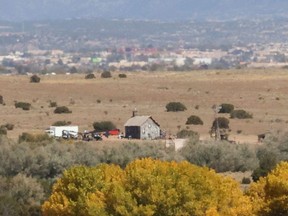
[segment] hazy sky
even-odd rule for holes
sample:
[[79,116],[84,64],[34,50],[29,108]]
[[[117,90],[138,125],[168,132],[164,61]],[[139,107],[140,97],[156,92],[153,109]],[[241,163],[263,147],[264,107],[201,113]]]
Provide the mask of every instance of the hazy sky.
[[288,8],[288,0],[0,0],[0,20],[32,20],[55,19],[80,18],[102,17],[103,18],[121,18],[144,19],[176,20],[179,19],[220,19],[249,18],[256,16],[286,16],[286,12]]

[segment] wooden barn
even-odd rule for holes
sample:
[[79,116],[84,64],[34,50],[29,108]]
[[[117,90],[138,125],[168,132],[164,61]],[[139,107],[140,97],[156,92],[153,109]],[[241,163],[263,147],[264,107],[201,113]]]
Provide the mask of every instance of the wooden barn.
[[160,125],[150,116],[132,116],[125,124],[125,135],[127,138],[138,139],[156,139],[160,137]]

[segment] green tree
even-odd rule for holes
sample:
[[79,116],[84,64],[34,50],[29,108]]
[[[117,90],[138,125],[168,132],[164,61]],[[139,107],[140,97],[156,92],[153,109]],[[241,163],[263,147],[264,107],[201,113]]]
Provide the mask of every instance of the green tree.
[[229,129],[229,120],[227,118],[223,117],[219,117],[215,119],[212,124],[212,128],[214,131],[217,127],[221,129]]
[[111,72],[109,71],[105,71],[101,73],[101,78],[111,78],[112,76]]
[[96,78],[94,74],[92,73],[90,73],[86,75],[85,78],[86,79],[95,79]]
[[30,77],[30,82],[33,83],[39,83],[41,79],[39,79],[41,78],[36,75],[34,75]]
[[98,132],[108,131],[111,130],[116,129],[116,127],[113,122],[109,121],[103,121],[101,122],[94,122],[93,124],[93,128]]
[[279,162],[277,158],[277,152],[274,151],[276,150],[265,148],[260,148],[257,153],[257,156],[259,160],[259,167],[254,170],[252,174],[252,177],[254,181],[258,181],[260,178],[261,177],[267,176],[267,175],[271,170],[275,168],[278,162]]
[[21,109],[27,111],[31,109],[31,104],[26,102],[17,102],[16,100],[15,104],[15,108],[23,108]]
[[127,78],[127,75],[125,74],[119,74],[118,77],[121,78]]
[[203,122],[201,118],[197,116],[193,115],[192,115],[187,119],[186,124],[189,125],[191,124],[196,125],[203,125]]
[[64,106],[59,106],[55,108],[54,113],[57,114],[68,113],[72,113],[72,112],[68,107]]
[[224,103],[220,105],[221,109],[220,108],[219,113],[231,113],[234,109],[234,105],[225,103]]
[[[227,140],[229,135],[229,120],[227,118],[223,117],[218,117],[213,121],[212,126],[210,132],[211,137],[215,136],[216,139],[220,138],[222,140]],[[217,136],[221,135],[220,136],[220,137]]]
[[183,111],[187,110],[186,106],[180,102],[169,102],[166,106],[167,113],[168,112],[174,112]]

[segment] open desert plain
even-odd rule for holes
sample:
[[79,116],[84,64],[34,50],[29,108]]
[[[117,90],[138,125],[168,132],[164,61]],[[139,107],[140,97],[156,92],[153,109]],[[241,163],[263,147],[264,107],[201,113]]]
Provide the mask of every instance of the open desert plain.
[[[62,120],[71,121],[73,125],[78,125],[81,131],[93,129],[93,121],[112,121],[120,130],[124,132],[124,124],[131,116],[133,110],[137,109],[139,115],[148,115],[153,117],[167,134],[175,135],[180,129],[189,129],[199,132],[201,139],[211,139],[208,134],[216,114],[211,107],[215,104],[229,103],[234,105],[236,109],[243,109],[254,115],[252,119],[229,119],[231,131],[229,139],[238,142],[257,143],[257,134],[286,129],[288,122],[288,84],[288,71],[279,69],[264,69],[250,70],[204,71],[183,72],[167,72],[147,73],[141,72],[127,73],[127,78],[119,78],[117,73],[112,73],[113,78],[101,78],[99,74],[95,73],[96,79],[85,79],[83,74],[71,75],[46,75],[40,76],[40,83],[30,83],[30,76],[12,75],[8,76],[2,75],[0,79],[1,88],[0,93],[3,97],[5,104],[0,106],[0,124],[14,123],[14,129],[8,132],[8,138],[17,139],[22,132],[37,133],[44,133],[45,129],[57,121]],[[168,102],[181,102],[188,108],[183,112],[167,112],[165,107]],[[55,107],[50,107],[50,101],[56,102],[58,106],[66,106],[73,112],[69,114],[54,114]],[[204,124],[200,126],[186,125],[186,119],[192,115],[198,116],[203,120]],[[31,103],[32,107],[28,112],[15,107],[15,101]],[[229,114],[217,114],[228,118]]]

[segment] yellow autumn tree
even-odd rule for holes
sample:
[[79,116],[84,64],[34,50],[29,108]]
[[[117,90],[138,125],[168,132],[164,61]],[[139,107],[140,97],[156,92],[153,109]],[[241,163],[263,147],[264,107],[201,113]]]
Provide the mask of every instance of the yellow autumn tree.
[[252,207],[248,198],[243,195],[237,183],[233,180],[229,178],[220,176],[213,171],[206,168],[202,168],[192,165],[187,162],[175,163],[177,162],[165,162],[157,160],[146,159],[137,160],[128,165],[125,170],[127,183],[125,185],[132,196],[137,202],[137,206],[149,208],[153,215],[169,215],[174,216],[181,215],[216,215],[223,215],[227,216],[232,215],[251,215]]
[[262,178],[257,182],[252,184],[250,188],[247,193],[250,196],[255,214],[263,216],[273,216],[288,215],[288,162],[281,162],[276,168],[269,173],[266,177]]
[[120,167],[113,165],[101,165],[94,168],[80,167],[75,167],[65,171],[62,178],[58,180],[49,199],[42,205],[43,216],[54,215],[87,215],[104,216],[108,215],[131,216],[181,216],[205,216],[247,216],[252,215],[252,207],[249,198],[243,195],[237,183],[233,180],[229,178],[220,176],[213,171],[206,168],[202,168],[192,165],[187,162],[175,163],[177,162],[166,162],[150,159],[141,159],[130,163],[123,171]]
[[106,208],[110,209],[111,205],[114,205],[114,198],[118,208],[123,202],[128,204],[131,203],[124,199],[120,200],[116,200],[113,196],[117,196],[119,192],[119,198],[125,196],[125,192],[122,188],[122,180],[124,172],[119,166],[111,165],[101,165],[93,168],[90,168],[83,166],[74,167],[64,172],[63,176],[57,181],[53,187],[52,193],[50,197],[42,206],[42,211],[44,216],[64,216],[73,215],[77,216],[96,215],[108,215]]

